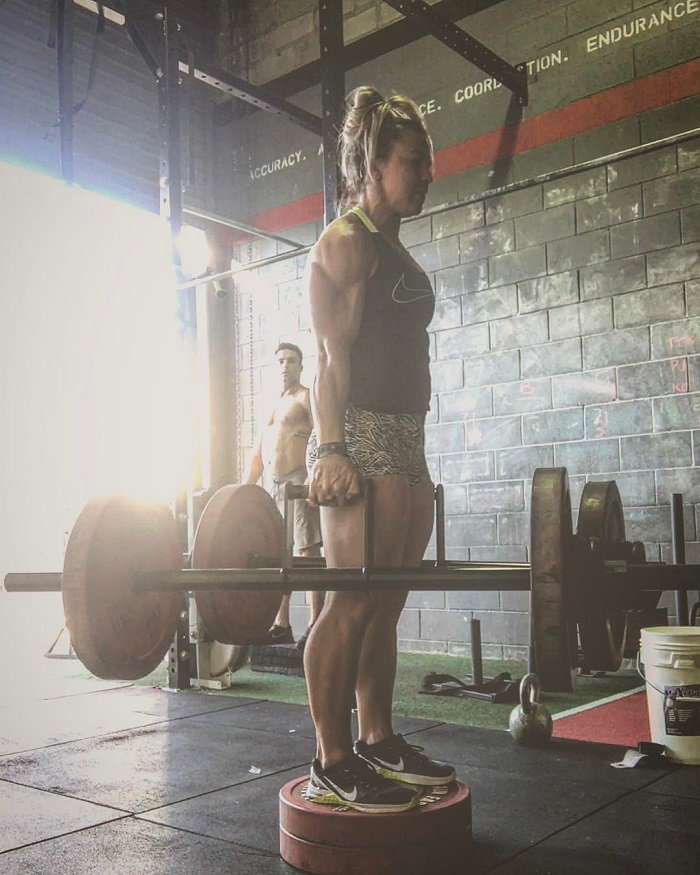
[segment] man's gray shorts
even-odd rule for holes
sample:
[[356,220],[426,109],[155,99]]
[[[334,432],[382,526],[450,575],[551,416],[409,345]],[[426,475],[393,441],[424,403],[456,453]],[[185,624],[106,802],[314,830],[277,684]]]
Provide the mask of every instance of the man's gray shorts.
[[[321,544],[321,536],[319,512],[318,508],[310,505],[304,500],[297,500],[293,502],[294,524],[294,544],[295,552],[312,546]],[[276,502],[281,514],[284,516],[284,499],[286,482],[295,485],[304,485],[307,481],[307,468],[300,468],[280,478],[266,475],[263,476],[263,485]]]

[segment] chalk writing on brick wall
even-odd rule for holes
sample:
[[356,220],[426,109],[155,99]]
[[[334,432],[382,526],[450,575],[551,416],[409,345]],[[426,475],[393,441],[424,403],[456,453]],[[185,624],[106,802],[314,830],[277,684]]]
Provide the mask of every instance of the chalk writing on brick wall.
[[688,378],[688,363],[686,358],[675,358],[670,361],[672,380],[672,389],[673,393],[684,393],[689,391]]
[[609,422],[609,415],[607,409],[603,408],[594,408],[594,418],[593,423],[595,427],[595,437],[600,438],[605,437],[607,434],[606,428]]
[[667,4],[653,12],[637,16],[588,37],[586,41],[586,49],[589,53],[597,51],[607,46],[649,33],[675,20],[698,13],[700,9],[700,0],[682,0],[684,1]]
[[250,169],[250,176],[251,180],[257,180],[294,166],[306,159],[301,149],[290,153],[284,156],[275,158],[270,161]]
[[[456,105],[473,99],[487,95],[503,87],[501,83],[492,78],[487,78],[459,88],[455,91],[453,101]],[[561,65],[569,61],[569,57],[563,53],[563,49],[560,48],[534,60],[528,61],[525,64],[529,76],[534,75]],[[443,107],[436,105],[436,100],[431,100],[426,103],[420,105],[424,115],[429,114]]]

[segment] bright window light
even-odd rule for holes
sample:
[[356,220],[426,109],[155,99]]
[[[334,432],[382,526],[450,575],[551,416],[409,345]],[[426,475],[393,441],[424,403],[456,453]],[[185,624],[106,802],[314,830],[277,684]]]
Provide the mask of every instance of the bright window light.
[[209,266],[211,258],[211,251],[206,239],[206,234],[202,229],[185,224],[181,229],[178,242],[183,274],[188,277],[196,277],[204,273]]
[[2,263],[0,297],[0,354],[2,365],[0,396],[4,422],[0,449],[5,551],[0,557],[0,570],[60,570],[65,536],[85,503],[95,495],[121,491],[145,498],[170,501],[192,474],[194,421],[196,377],[182,353],[175,314],[176,296],[168,227],[161,218],[123,203],[90,193],[14,165],[0,164]]

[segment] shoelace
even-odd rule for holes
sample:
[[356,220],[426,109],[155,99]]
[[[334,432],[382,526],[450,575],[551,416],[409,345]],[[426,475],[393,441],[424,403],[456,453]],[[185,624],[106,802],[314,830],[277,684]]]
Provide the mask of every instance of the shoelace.
[[420,760],[429,760],[429,757],[423,753],[425,747],[409,743],[402,734],[396,734],[391,749],[399,752],[399,754],[404,753],[408,754]]
[[338,778],[346,777],[351,779],[356,785],[366,788],[371,788],[380,785],[384,786],[384,779],[374,769],[374,768],[363,760],[359,760],[351,765],[343,767],[338,773]]

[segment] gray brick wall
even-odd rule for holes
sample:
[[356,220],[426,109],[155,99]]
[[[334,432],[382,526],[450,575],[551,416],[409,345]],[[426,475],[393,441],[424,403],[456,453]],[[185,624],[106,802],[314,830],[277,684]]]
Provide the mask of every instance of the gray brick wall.
[[[590,185],[564,179],[558,188],[567,206],[546,206],[545,183],[406,223],[404,235],[414,256],[427,262],[437,288],[457,290],[439,299],[431,334],[434,402],[425,434],[432,472],[445,484],[447,556],[476,561],[526,561],[528,557],[530,486],[534,468],[564,465],[570,473],[574,514],[587,479],[616,479],[626,508],[628,537],[644,541],[649,559],[669,558],[671,494],[684,495],[688,562],[699,556],[700,453],[700,266],[696,242],[684,242],[680,234],[686,202],[668,169],[676,163],[665,150],[663,162],[653,153],[619,161],[594,176],[613,191],[619,179],[644,178],[651,188],[664,173],[665,212],[655,196],[652,216],[647,216],[642,187],[626,185],[624,215],[612,208],[605,192],[594,195],[606,224],[590,232],[585,222],[570,223],[568,217],[592,214]],[[300,281],[305,258],[299,256],[259,270],[255,279],[239,283],[239,358],[244,386],[252,379],[253,396],[244,404],[243,445],[251,446],[252,419],[261,416],[271,379],[270,360],[278,339],[292,339],[306,349],[308,375],[313,373],[314,356]],[[469,646],[469,616],[480,617],[486,655],[522,656],[527,642],[527,600],[514,593],[414,593],[399,627],[403,647],[424,652],[467,653]],[[474,260],[485,264],[486,287],[468,280]],[[298,598],[291,616],[302,625],[306,609]],[[518,231],[524,204],[529,209],[527,230]],[[530,277],[533,254],[543,276]],[[509,259],[508,282],[501,284],[505,258]],[[499,219],[486,226],[478,225],[483,216]],[[556,238],[554,229],[563,227],[567,236]]]
[[[426,435],[431,473],[445,485],[448,556],[481,562],[528,560],[530,489],[535,467],[565,465],[569,471],[575,520],[581,492],[587,480],[617,480],[625,508],[628,537],[643,541],[651,560],[670,558],[670,496],[683,492],[688,561],[700,563],[700,138],[550,176],[554,170],[697,127],[698,99],[690,97],[519,155],[509,163],[479,167],[439,181],[431,190],[433,212],[403,224],[402,241],[433,278],[438,305],[431,331],[433,394]],[[239,362],[252,391],[243,407],[242,444],[249,447],[253,419],[263,414],[273,348],[281,338],[299,342],[307,354],[307,382],[313,374],[315,355],[300,285],[303,257],[240,283]],[[413,593],[399,627],[402,648],[437,653],[468,653],[470,614],[480,618],[486,656],[522,656],[528,641],[528,605],[525,593]],[[623,16],[633,17],[661,6],[651,2],[506,2],[472,18],[475,32],[488,44],[519,49],[588,37]],[[532,80],[532,100],[553,107],[697,56],[687,45],[700,26],[687,20],[682,40],[668,28],[615,50],[601,50],[585,70]],[[387,21],[376,2],[345,3],[346,39],[362,36]],[[311,1],[282,4],[288,39],[303,47]],[[255,71],[259,81],[281,74],[290,56],[272,47]],[[470,136],[500,125],[486,105]],[[521,187],[488,192],[497,173],[500,186],[521,179]],[[259,28],[258,42],[273,45],[279,34]],[[292,619],[302,625],[306,616],[297,596]],[[378,86],[385,87],[381,61],[372,66]],[[254,245],[246,256],[251,262],[262,256]],[[305,230],[310,240],[321,229],[311,224]]]
[[[644,541],[650,559],[670,556],[670,499],[675,491],[684,494],[688,557],[700,555],[697,506],[700,501],[700,256],[696,241],[684,241],[680,233],[688,201],[673,171],[681,159],[665,150],[663,162],[655,152],[618,161],[600,171],[557,183],[558,198],[546,197],[546,183],[407,222],[403,235],[416,258],[426,263],[442,295],[431,327],[433,403],[426,434],[431,469],[446,489],[446,538],[449,557],[479,561],[527,561],[531,478],[536,466],[564,465],[570,473],[574,512],[587,479],[617,480],[626,510],[628,537]],[[496,656],[523,655],[527,641],[527,601],[512,593],[414,594],[399,627],[403,648],[448,653],[468,653],[470,614],[481,618],[485,654]],[[285,337],[300,342],[307,352],[309,374],[314,363],[300,282],[304,258],[297,258],[258,271],[257,288],[247,296],[241,283],[240,357],[244,381],[254,374],[255,397],[245,410],[260,416],[274,343]],[[655,197],[645,199],[642,185],[615,186],[622,179],[643,179]],[[475,263],[484,264],[483,282],[470,272]],[[305,609],[298,600],[294,614],[301,624]],[[594,231],[579,216],[596,217]],[[624,208],[612,196],[624,191]],[[683,154],[693,154],[692,144],[683,144]],[[243,443],[253,426],[243,427]]]
[[[696,170],[678,172],[682,156],[697,153],[692,143],[617,161],[598,169],[520,191],[485,201],[485,213],[500,230],[515,215],[515,239],[502,234],[507,246],[497,256],[479,243],[496,239],[474,230],[460,237],[462,262],[476,255],[488,259],[489,288],[463,297],[482,298],[492,307],[463,307],[464,328],[488,321],[490,347],[474,357],[463,351],[464,372],[477,381],[486,372],[493,382],[494,417],[466,422],[485,435],[494,430],[500,438],[494,456],[495,481],[481,477],[469,485],[467,514],[457,511],[451,541],[461,536],[471,559],[496,559],[498,548],[513,544],[528,545],[528,513],[517,512],[518,495],[528,502],[527,488],[535,465],[566,465],[571,478],[574,510],[586,479],[617,479],[628,518],[628,536],[645,542],[650,559],[668,558],[670,534],[669,500],[674,492],[685,495],[687,555],[698,555],[697,501],[700,488],[697,435],[700,424],[698,293],[700,271],[697,223]],[[441,454],[441,476],[449,495],[452,477],[467,473],[467,459],[484,446],[467,440],[468,451],[457,466]],[[497,544],[477,543],[467,519],[484,520],[495,513]],[[506,280],[517,288],[518,312],[500,312],[492,297]],[[506,350],[518,353],[504,380],[486,370],[485,363]],[[498,646],[495,631],[509,614],[502,602],[492,616],[483,613],[488,646]],[[546,273],[532,277],[543,266],[539,247],[546,246]],[[509,413],[508,428],[499,427],[500,416]],[[519,379],[513,379],[514,362],[519,362]],[[525,203],[531,212],[519,217]],[[448,650],[457,644],[447,636]],[[441,228],[449,227],[442,215]]]

